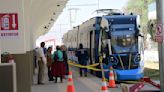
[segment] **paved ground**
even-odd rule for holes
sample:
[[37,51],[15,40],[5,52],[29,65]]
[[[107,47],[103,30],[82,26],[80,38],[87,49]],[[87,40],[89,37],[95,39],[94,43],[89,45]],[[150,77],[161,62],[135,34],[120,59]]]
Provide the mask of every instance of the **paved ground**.
[[[90,75],[87,76],[89,77],[79,77],[79,75],[74,69],[73,74],[73,78],[76,92],[101,92],[101,79],[98,78],[94,76]],[[66,81],[65,79],[63,83],[59,83],[49,82],[47,78],[47,75],[46,77],[45,84],[43,85],[39,85],[35,84],[38,82],[36,82],[37,76],[34,76],[34,85],[32,87],[32,92],[66,92],[67,84],[67,78]],[[111,88],[109,92],[121,92],[121,89],[117,88],[118,89],[114,88],[112,90]]]
[[[91,75],[88,75],[88,77],[79,77],[79,75],[77,71],[73,70],[73,78],[76,92],[102,92],[101,89],[101,79]],[[45,83],[44,85],[37,85],[36,83],[37,77],[35,74],[34,79],[34,85],[32,87],[32,91],[30,92],[66,92],[67,84],[67,79],[65,79],[63,83],[59,83],[49,82],[46,74],[45,78],[46,76]],[[156,90],[158,89],[148,84],[144,86],[145,87],[141,89],[143,90]],[[118,88],[111,88],[110,87],[109,92],[122,92],[119,83],[118,86],[117,84]],[[134,84],[127,84],[128,86],[129,87],[133,85]],[[148,92],[152,92],[154,91],[150,91]]]

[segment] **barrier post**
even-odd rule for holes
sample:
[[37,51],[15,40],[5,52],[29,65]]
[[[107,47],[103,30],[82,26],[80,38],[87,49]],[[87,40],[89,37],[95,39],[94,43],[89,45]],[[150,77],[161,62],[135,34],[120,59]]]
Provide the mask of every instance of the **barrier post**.
[[72,76],[72,72],[69,72],[68,79],[68,83],[66,92],[75,92],[75,89]]
[[116,86],[114,76],[113,69],[111,65],[109,75],[109,83],[108,87],[112,88],[116,88]]

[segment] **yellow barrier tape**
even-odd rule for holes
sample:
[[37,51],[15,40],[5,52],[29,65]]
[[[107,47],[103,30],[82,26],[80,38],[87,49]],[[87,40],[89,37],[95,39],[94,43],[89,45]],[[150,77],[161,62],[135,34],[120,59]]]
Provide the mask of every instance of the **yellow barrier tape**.
[[[94,67],[100,64],[98,63],[86,66],[81,65],[73,62],[71,61],[69,61],[68,64],[74,66],[81,68],[85,68],[96,71],[101,71],[101,69],[98,69]],[[109,69],[105,69],[107,70],[103,70],[105,71],[109,71]]]
[[86,68],[86,66],[82,66],[82,65],[71,62],[70,62],[67,64],[74,66],[82,68]]
[[88,67],[86,68],[92,70],[97,71],[101,71],[101,69],[99,69],[92,67]]
[[[75,63],[71,61],[69,61],[69,64],[72,65],[77,65],[77,67],[82,67],[80,68],[87,67],[85,66],[83,66],[79,64]],[[94,67],[100,64],[98,63],[94,63],[96,64],[88,65],[87,66]]]
[[94,63],[96,64],[89,65],[87,66],[91,66],[94,67],[99,65],[99,63]]

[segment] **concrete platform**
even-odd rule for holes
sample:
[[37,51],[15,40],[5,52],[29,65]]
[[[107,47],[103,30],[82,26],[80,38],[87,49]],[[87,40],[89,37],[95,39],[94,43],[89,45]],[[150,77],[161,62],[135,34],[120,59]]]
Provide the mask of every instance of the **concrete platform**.
[[[88,77],[80,77],[77,71],[73,70],[73,76],[74,84],[76,92],[101,92],[101,79],[89,74]],[[59,83],[49,82],[46,74],[45,78],[46,76],[45,80],[45,84],[43,85],[37,85],[37,77],[35,74],[34,79],[34,85],[33,85],[31,90],[33,90],[30,92],[66,92],[67,84],[67,78],[66,80],[65,78],[63,83]],[[110,87],[109,92],[122,92],[120,88],[120,87],[118,88],[111,88]]]
[[[101,89],[101,79],[94,76],[90,74],[88,74],[88,77],[80,77],[78,71],[77,73],[77,69],[74,69],[72,70],[73,74],[73,79],[76,92],[102,92]],[[54,83],[54,81],[50,82],[48,81],[48,77],[46,73],[45,74],[45,84],[43,85],[37,85],[37,75],[34,76],[34,83],[31,90],[33,90],[30,92],[66,92],[67,84],[67,79],[64,79],[63,83]],[[142,92],[159,92],[159,90],[155,87],[149,84],[147,84],[139,91]],[[109,88],[109,92],[122,92],[120,85],[121,84],[117,84],[117,88]],[[133,85],[134,84],[125,84],[129,87]],[[151,89],[153,91],[150,91]],[[148,89],[149,91],[147,91]]]

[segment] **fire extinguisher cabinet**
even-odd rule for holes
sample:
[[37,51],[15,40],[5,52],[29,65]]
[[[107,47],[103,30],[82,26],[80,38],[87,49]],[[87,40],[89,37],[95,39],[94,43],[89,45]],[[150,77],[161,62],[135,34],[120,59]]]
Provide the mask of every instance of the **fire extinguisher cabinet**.
[[[5,53],[4,55],[4,52],[1,56],[1,59],[2,63],[0,63],[0,92],[17,92],[17,88],[16,77],[16,64],[15,64],[11,55],[12,54],[7,53],[9,54]],[[11,61],[12,59],[12,63]]]

